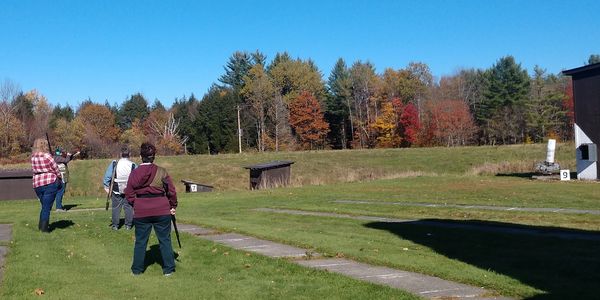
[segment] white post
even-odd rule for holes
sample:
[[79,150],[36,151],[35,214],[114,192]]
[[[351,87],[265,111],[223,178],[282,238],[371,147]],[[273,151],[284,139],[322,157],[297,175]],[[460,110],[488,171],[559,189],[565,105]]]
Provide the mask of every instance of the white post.
[[555,150],[556,146],[556,140],[554,139],[550,139],[548,140],[547,151],[547,155],[546,162],[549,163],[554,163]]
[[242,153],[241,138],[241,132],[240,115],[240,107],[238,104],[237,109],[237,117],[238,133],[238,137],[239,153]]

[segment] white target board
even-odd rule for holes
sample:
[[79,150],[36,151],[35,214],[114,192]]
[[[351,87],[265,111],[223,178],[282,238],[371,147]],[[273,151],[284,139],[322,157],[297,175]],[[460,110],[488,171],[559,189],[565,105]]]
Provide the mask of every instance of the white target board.
[[560,170],[560,180],[562,181],[566,181],[570,180],[570,170]]

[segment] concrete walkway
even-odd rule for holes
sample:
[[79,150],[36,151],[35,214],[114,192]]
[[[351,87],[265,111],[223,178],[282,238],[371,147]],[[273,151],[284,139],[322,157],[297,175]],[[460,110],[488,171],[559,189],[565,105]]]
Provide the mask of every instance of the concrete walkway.
[[489,232],[513,234],[532,235],[543,237],[555,237],[567,239],[580,239],[585,240],[600,241],[600,233],[590,233],[579,231],[575,231],[543,229],[537,229],[525,226],[516,225],[512,226],[488,225],[483,223],[479,224],[475,223],[455,223],[450,221],[446,222],[431,220],[417,220],[388,218],[382,217],[366,216],[320,212],[283,209],[258,208],[254,211],[299,215],[329,217],[343,218],[378,222],[397,223],[408,223],[421,225],[436,226],[447,228],[452,228],[465,229]]
[[489,206],[483,205],[466,205],[446,204],[410,202],[388,202],[368,201],[346,200],[337,200],[333,203],[350,204],[384,205],[414,206],[419,207],[440,207],[442,208],[447,207],[451,208],[474,209],[508,211],[538,212],[562,213],[571,214],[587,214],[600,215],[600,210],[569,209],[567,208],[542,208],[520,207]]
[[[0,242],[10,242],[12,238],[12,225],[10,224],[0,224]],[[4,269],[5,257],[8,252],[8,247],[4,246],[0,246],[0,283],[2,280]]]
[[323,258],[321,254],[312,252],[309,250],[273,242],[235,233],[221,233],[217,231],[188,224],[178,224],[179,232],[185,232],[195,236],[241,250],[258,253],[269,257],[280,258],[295,258],[294,262],[300,265],[345,275],[357,279],[404,290],[425,298],[434,299],[510,299],[512,298],[488,296],[494,293],[485,289],[449,281],[435,277],[384,267],[370,265],[353,261],[348,259],[333,258]]

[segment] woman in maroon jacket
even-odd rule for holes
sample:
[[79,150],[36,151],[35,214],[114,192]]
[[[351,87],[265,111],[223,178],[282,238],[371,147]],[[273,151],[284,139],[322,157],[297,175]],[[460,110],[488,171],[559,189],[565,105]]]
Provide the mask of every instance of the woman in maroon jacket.
[[163,262],[163,275],[170,276],[175,270],[175,263],[171,239],[171,215],[175,215],[177,204],[176,190],[170,177],[165,169],[153,164],[156,152],[155,146],[150,143],[142,143],[140,150],[142,163],[131,172],[124,192],[127,200],[134,208],[135,243],[133,261],[131,269],[134,275],[138,275],[144,272],[145,268],[144,260],[149,236],[153,227],[158,240]]

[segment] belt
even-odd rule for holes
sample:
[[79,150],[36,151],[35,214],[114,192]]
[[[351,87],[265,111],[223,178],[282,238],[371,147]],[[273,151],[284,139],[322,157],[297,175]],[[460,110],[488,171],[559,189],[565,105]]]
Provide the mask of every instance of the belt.
[[138,198],[154,198],[163,197],[166,195],[163,193],[159,194],[141,194],[135,196]]

